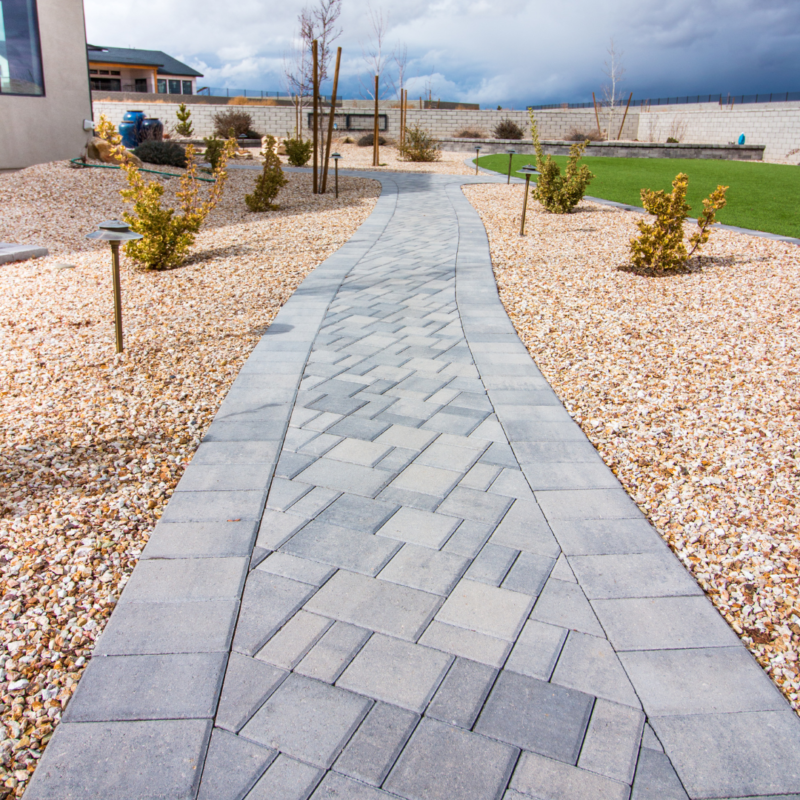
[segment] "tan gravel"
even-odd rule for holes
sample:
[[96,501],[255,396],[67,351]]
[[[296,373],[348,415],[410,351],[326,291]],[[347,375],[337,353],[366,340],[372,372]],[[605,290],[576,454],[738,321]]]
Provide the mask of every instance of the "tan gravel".
[[617,269],[627,263],[628,244],[638,216],[584,200],[573,215],[551,215],[534,202],[528,205],[527,237],[517,235],[523,192],[522,186],[479,186],[464,189],[486,225],[500,296],[519,334],[547,379],[621,482],[795,708],[800,712],[800,599],[798,515],[800,481],[800,247],[717,229],[689,273],[648,278]]
[[[44,259],[0,266],[0,345],[2,349],[2,450],[0,454],[0,733],[0,796],[20,796],[82,671],[83,666],[170,495],[245,358],[304,276],[345,242],[372,211],[380,188],[375,181],[340,177],[340,198],[311,196],[309,175],[291,175],[280,197],[282,211],[251,215],[242,200],[254,183],[255,173],[232,171],[226,195],[198,237],[190,264],[168,273],[144,273],[123,260],[123,306],[126,352],[115,356],[109,248],[83,239],[101,221],[124,211],[118,192],[125,180],[119,170],[74,170],[60,162],[0,176],[0,240],[45,245],[52,255]],[[179,184],[166,178],[168,199]]]

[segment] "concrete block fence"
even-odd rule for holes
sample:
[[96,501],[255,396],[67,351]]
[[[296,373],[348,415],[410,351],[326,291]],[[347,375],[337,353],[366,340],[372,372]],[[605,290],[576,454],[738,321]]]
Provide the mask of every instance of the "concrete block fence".
[[[649,111],[631,109],[627,116],[621,138],[648,143],[665,142],[667,137],[677,133],[681,143],[725,145],[734,141],[744,131],[748,144],[765,145],[763,160],[776,163],[800,163],[800,147],[800,106],[785,104],[760,105],[732,108],[712,104],[691,108],[680,106]],[[418,125],[439,139],[451,138],[465,130],[480,132],[490,138],[497,123],[506,118],[513,119],[529,135],[528,113],[522,110],[417,109],[411,107],[408,111],[408,126]],[[195,135],[202,137],[212,135],[214,114],[234,108],[247,111],[252,116],[254,127],[262,133],[283,136],[295,128],[295,109],[287,106],[230,106],[203,103],[191,106]],[[541,140],[564,141],[575,129],[584,133],[597,128],[594,110],[590,109],[559,109],[536,111]],[[168,127],[176,123],[177,102],[94,101],[95,121],[102,112],[118,125],[127,109],[138,109],[163,121]],[[380,110],[387,116],[388,128],[385,133],[389,138],[398,138],[400,131],[400,110],[387,105]],[[618,131],[621,120],[621,111],[611,123],[612,130]],[[609,125],[607,116],[601,115],[601,127]],[[303,114],[304,134],[307,134],[307,113]]]

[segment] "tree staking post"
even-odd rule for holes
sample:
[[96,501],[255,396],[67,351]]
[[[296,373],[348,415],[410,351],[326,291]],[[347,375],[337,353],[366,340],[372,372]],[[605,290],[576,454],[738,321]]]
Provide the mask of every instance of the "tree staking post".
[[517,152],[513,149],[508,149],[507,151],[509,155],[509,163],[508,170],[507,185],[510,184],[510,180],[512,169],[513,155]]
[[618,135],[616,140],[620,140],[629,108],[632,98],[632,91],[629,96],[629,97],[620,127]]
[[330,104],[327,139],[325,150],[324,164],[323,168],[321,193],[325,194],[327,186],[328,168],[331,151],[332,139],[333,132],[338,82],[342,48],[338,46],[332,94]]
[[319,101],[319,73],[318,50],[318,43],[316,39],[312,41],[313,75],[313,194],[319,193],[318,172],[318,123]]
[[373,166],[378,167],[380,162],[379,151],[379,74],[375,73],[375,95],[374,118],[374,131],[373,154]]
[[592,92],[593,102],[597,126],[598,134],[602,139],[602,132],[599,121],[599,114],[597,108],[597,103],[594,92]]

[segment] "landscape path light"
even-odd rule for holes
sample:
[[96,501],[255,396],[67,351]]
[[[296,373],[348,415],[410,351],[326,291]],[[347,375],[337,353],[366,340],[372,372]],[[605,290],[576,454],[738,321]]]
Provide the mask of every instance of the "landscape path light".
[[343,157],[338,153],[333,153],[330,157],[334,160],[335,182],[335,196],[338,200],[338,161]]
[[87,235],[86,239],[110,242],[112,251],[112,275],[114,295],[116,352],[120,354],[123,350],[123,338],[119,254],[120,242],[124,242],[143,239],[142,235],[131,231],[129,226],[125,222],[118,220],[108,220],[99,224],[97,231]]
[[476,148],[476,158],[475,162],[476,168],[475,174],[478,175],[479,173],[478,161],[480,150],[483,148],[479,145],[477,145]]
[[520,231],[520,235],[524,236],[527,203],[529,190],[530,179],[532,175],[539,175],[540,173],[534,166],[529,164],[516,171],[524,175],[526,179],[524,198],[523,203],[521,224]]
[[517,152],[513,149],[509,149],[506,151],[509,155],[509,162],[508,171],[507,184],[510,184],[510,180],[512,169],[513,156]]

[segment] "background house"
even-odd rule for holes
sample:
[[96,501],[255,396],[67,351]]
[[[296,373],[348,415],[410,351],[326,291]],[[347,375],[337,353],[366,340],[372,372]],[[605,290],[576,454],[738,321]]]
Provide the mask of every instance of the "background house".
[[21,168],[32,164],[82,155],[91,131],[92,108],[88,79],[83,0],[0,0],[0,170]]
[[87,45],[91,89],[102,91],[194,95],[197,89],[195,80],[203,75],[197,71],[161,51],[105,47]]

